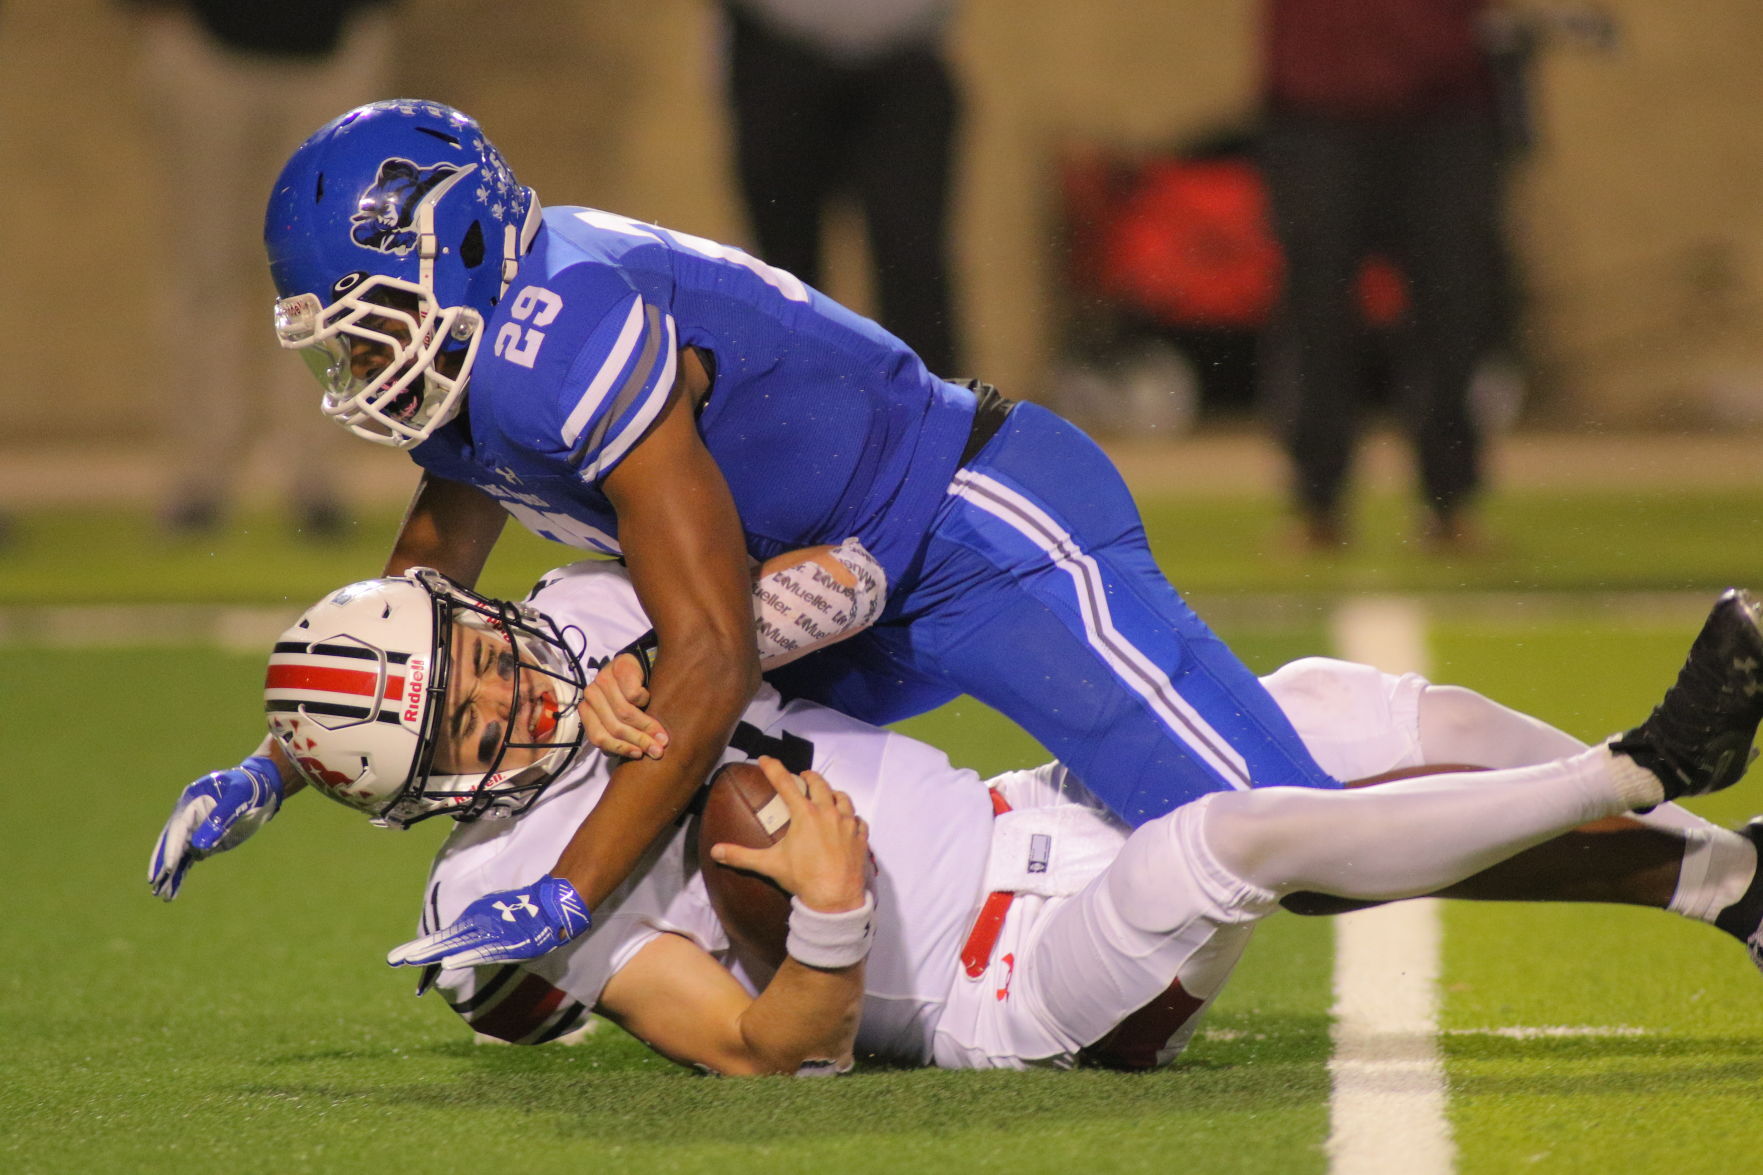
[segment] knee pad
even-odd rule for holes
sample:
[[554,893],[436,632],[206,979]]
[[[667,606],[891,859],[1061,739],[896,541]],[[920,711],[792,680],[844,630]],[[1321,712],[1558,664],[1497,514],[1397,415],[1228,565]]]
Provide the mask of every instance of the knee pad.
[[1253,922],[1277,908],[1276,895],[1236,874],[1218,859],[1209,842],[1207,830],[1213,807],[1242,797],[1243,793],[1219,793],[1205,797],[1135,830],[1106,874],[1108,897],[1122,923],[1143,934],[1168,934],[1199,918],[1223,925]]

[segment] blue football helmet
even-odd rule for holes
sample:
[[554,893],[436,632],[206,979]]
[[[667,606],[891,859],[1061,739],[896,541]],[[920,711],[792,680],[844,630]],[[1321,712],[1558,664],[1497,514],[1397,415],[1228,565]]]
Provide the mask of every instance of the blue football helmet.
[[358,436],[401,449],[416,446],[457,414],[488,316],[518,271],[519,261],[539,229],[541,207],[532,190],[519,184],[502,156],[471,117],[440,103],[398,98],[355,108],[324,126],[296,149],[276,182],[266,213],[265,242],[277,292],[275,327],[281,346],[300,351],[323,385],[322,411]]

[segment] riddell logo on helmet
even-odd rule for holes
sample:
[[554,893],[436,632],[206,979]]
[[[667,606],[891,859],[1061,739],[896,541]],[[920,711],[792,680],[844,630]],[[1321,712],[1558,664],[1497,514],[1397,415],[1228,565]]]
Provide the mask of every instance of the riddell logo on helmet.
[[406,678],[405,693],[405,706],[402,716],[405,721],[414,722],[419,718],[427,672],[426,659],[414,657],[410,660]]

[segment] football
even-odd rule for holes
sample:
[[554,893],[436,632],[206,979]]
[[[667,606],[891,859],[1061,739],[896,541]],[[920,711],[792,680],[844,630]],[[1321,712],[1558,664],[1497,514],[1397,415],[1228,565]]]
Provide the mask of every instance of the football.
[[697,856],[712,906],[727,933],[736,956],[756,982],[764,983],[784,959],[791,897],[767,877],[717,864],[709,854],[713,845],[727,842],[751,848],[766,848],[782,837],[788,825],[788,809],[760,768],[749,761],[725,764],[712,778],[697,825]]

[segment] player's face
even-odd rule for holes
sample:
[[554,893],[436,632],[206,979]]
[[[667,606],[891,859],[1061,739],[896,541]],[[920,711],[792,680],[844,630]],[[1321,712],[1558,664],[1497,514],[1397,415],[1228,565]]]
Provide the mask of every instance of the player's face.
[[529,666],[519,666],[513,648],[503,636],[455,622],[451,670],[432,769],[444,774],[473,774],[488,771],[506,742],[511,744],[502,755],[498,770],[511,771],[530,765],[549,751],[549,741],[557,728],[558,702],[551,678]]
[[[377,384],[393,358],[393,349],[388,344],[363,335],[349,334],[348,339],[349,370],[352,376],[361,385]],[[401,316],[368,314],[361,319],[361,326],[369,330],[396,338],[401,346],[408,346],[411,335],[408,321]]]
[[[380,289],[367,296],[369,301],[389,307],[386,314],[367,313],[357,323],[362,333],[350,332],[347,337],[349,371],[358,386],[366,387],[396,378],[397,373],[387,373],[395,357],[393,346],[373,336],[377,334],[393,339],[408,353],[420,315],[420,303],[416,297],[402,290]],[[442,351],[435,356],[434,369],[444,376],[456,376],[462,363],[464,351]],[[413,405],[420,397],[412,389],[406,393]],[[398,414],[395,405],[391,412]]]
[[[417,297],[401,290],[379,289],[368,295],[367,300],[386,307],[394,313],[363,315],[358,324],[362,329],[384,335],[396,340],[403,348],[409,348],[413,335],[412,328],[420,310]],[[377,381],[393,359],[393,350],[387,343],[352,333],[348,337],[350,374],[364,386]]]

